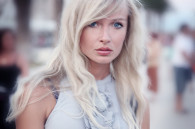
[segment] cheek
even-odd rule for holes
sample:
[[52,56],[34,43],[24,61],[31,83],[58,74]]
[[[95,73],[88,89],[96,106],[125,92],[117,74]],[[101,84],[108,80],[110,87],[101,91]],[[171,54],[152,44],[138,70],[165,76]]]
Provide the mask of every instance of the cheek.
[[86,32],[84,30],[83,32],[80,39],[80,49],[82,53],[86,55],[88,51],[87,51],[90,47],[90,38]]
[[85,50],[86,52],[85,48],[86,49],[84,41],[81,41],[80,44],[80,50],[85,56]]
[[123,47],[124,42],[119,42],[121,43],[118,43],[116,47],[117,51],[117,55],[119,55],[120,54]]
[[124,32],[120,34],[115,36],[114,38],[115,42],[115,47],[119,52],[121,50],[124,43],[125,37],[126,37],[126,33]]
[[93,33],[91,33],[93,32],[88,29],[84,29],[81,35],[80,40],[80,45],[81,51],[85,51],[83,50],[88,51],[92,49],[93,49],[94,45],[96,41],[96,35]]
[[79,43],[80,47],[82,53],[83,51],[83,50],[85,47],[84,48],[86,41],[85,42],[86,37],[85,39],[85,33],[84,32],[86,31],[83,31],[80,38],[80,45]]

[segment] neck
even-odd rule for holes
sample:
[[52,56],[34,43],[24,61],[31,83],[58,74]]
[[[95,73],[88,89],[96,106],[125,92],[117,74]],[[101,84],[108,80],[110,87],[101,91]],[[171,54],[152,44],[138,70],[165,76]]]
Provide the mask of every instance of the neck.
[[90,63],[89,70],[90,73],[94,76],[96,80],[102,80],[103,79],[110,74],[110,64],[104,64]]

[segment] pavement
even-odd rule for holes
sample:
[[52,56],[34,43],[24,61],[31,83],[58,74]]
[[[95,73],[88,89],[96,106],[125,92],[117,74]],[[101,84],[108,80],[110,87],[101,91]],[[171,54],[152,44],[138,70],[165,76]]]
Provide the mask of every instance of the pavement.
[[186,110],[187,108],[188,113],[179,113],[175,110],[174,106],[175,102],[175,88],[173,72],[170,60],[163,56],[161,58],[161,62],[159,68],[159,77],[158,75],[159,81],[159,89],[157,94],[155,95],[150,92],[147,89],[145,92],[147,95],[149,99],[150,107],[150,129],[195,129],[195,81],[193,81],[192,85],[187,87],[184,93],[184,106]]

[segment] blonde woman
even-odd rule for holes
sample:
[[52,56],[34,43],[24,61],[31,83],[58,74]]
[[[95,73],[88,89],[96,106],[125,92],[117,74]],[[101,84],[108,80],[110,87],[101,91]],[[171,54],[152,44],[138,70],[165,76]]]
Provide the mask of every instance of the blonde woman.
[[16,120],[16,129],[92,129],[149,129],[149,114],[148,109],[144,105],[144,100],[141,89],[144,77],[141,76],[140,69],[142,65],[144,54],[143,34],[142,27],[139,20],[139,13],[134,0],[72,0],[63,11],[61,23],[61,28],[59,42],[55,50],[52,58],[47,68],[26,81],[19,82],[17,91],[12,98],[12,107],[8,120]]

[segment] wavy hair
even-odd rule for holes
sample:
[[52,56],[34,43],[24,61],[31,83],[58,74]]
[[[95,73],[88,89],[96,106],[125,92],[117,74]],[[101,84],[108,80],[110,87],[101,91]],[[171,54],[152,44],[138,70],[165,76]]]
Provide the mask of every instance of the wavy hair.
[[[95,78],[88,70],[89,62],[87,57],[81,52],[79,42],[80,44],[80,38],[83,28],[93,22],[107,17],[127,6],[129,14],[128,17],[128,29],[122,50],[118,57],[111,63],[111,72],[116,81],[118,99],[121,106],[123,117],[128,124],[129,128],[133,128],[132,124],[138,128],[140,128],[140,124],[143,116],[144,106],[144,99],[142,94],[143,76],[141,76],[140,69],[143,65],[144,51],[145,50],[144,43],[144,30],[139,17],[139,12],[137,6],[138,1],[132,0],[71,0],[70,4],[66,5],[62,13],[61,24],[58,43],[55,49],[50,61],[45,69],[35,75],[30,77],[26,80],[19,81],[16,93],[12,96],[11,103],[11,111],[7,120],[13,120],[22,112],[29,103],[29,99],[33,90],[39,86],[48,86],[47,79],[50,78],[59,90],[66,90],[67,86],[61,85],[59,84],[64,78],[68,79],[69,84],[68,88],[72,91],[76,100],[83,110],[83,114],[87,114],[90,119],[97,127],[102,128],[96,121],[93,115],[94,112],[98,112],[95,107],[95,97],[99,97]],[[138,113],[135,121],[130,110],[130,100],[133,94],[135,96],[138,103]],[[40,100],[47,95],[44,95]]]

